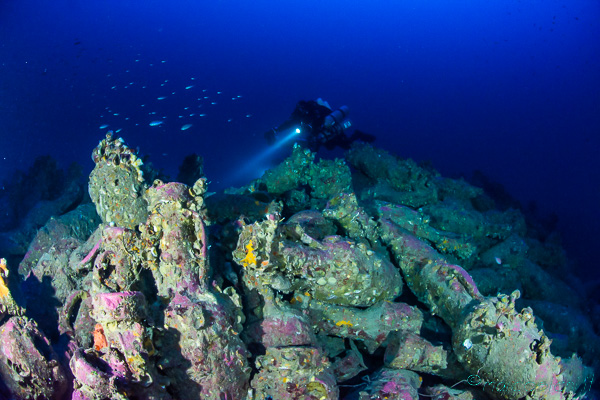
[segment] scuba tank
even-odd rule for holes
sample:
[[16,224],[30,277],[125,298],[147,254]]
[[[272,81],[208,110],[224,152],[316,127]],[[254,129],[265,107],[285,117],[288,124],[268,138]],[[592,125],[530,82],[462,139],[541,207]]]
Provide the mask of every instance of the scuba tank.
[[343,121],[346,119],[349,113],[349,110],[347,106],[342,106],[329,114],[325,117],[323,125],[324,129],[327,130],[331,129],[334,125],[343,125],[344,122],[348,122],[348,127],[351,125],[349,121]]
[[349,113],[349,110],[347,106],[342,106],[329,114],[325,118],[322,126],[322,130],[317,134],[317,140],[322,143],[326,143],[333,138],[343,133],[347,129],[351,126],[351,120],[346,119]]

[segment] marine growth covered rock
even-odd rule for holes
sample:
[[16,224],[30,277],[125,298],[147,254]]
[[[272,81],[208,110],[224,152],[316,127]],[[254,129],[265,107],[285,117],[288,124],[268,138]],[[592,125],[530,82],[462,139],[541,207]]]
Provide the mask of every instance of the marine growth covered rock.
[[559,245],[532,234],[520,210],[496,210],[487,194],[463,180],[445,179],[431,167],[404,160],[366,144],[355,144],[344,160],[317,160],[316,154],[297,145],[288,159],[247,186],[209,197],[205,176],[190,185],[158,179],[146,184],[137,153],[110,134],[92,151],[96,165],[89,178],[89,193],[95,205],[80,205],[72,212],[50,222],[37,234],[19,268],[0,262],[0,398],[99,400],[113,399],[316,400],[418,399],[422,395],[437,399],[572,400],[589,391],[594,374],[587,365],[599,357],[600,343],[572,281],[557,276],[562,258]]

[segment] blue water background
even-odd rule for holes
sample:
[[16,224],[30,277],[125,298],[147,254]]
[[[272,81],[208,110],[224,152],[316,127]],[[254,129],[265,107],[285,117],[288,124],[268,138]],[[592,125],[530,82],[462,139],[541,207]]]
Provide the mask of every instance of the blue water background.
[[[490,0],[486,1],[297,1],[233,0],[211,1],[64,1],[0,1],[0,181],[10,176],[15,169],[28,169],[36,155],[50,153],[65,166],[72,161],[80,161],[87,173],[93,166],[89,153],[106,131],[98,128],[107,123],[136,148],[174,178],[182,158],[193,151],[205,157],[205,170],[213,189],[242,184],[274,163],[268,160],[248,167],[248,162],[267,148],[261,133],[285,120],[298,100],[322,97],[334,106],[349,105],[354,127],[377,136],[376,144],[398,155],[432,163],[442,174],[453,177],[479,170],[501,184],[524,205],[535,201],[541,213],[555,212],[569,255],[579,261],[584,275],[600,277],[596,253],[600,232],[600,2],[583,0],[541,1]],[[154,120],[165,121],[159,127],[148,126]],[[194,124],[183,132],[182,125]]]

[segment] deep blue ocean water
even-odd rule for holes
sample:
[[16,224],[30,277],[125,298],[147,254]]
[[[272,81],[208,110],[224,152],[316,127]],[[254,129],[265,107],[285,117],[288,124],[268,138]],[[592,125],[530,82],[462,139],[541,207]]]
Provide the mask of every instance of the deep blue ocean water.
[[[245,183],[276,162],[275,158],[248,167],[248,163],[267,148],[262,133],[287,119],[297,101],[322,97],[334,107],[348,105],[354,127],[377,136],[376,145],[400,156],[429,161],[445,176],[470,176],[477,169],[501,184],[525,206],[534,201],[541,214],[557,213],[562,236],[571,258],[578,260],[581,276],[600,277],[596,253],[600,232],[600,2],[588,0],[390,1],[265,1],[176,1],[4,0],[0,2],[0,181],[9,177],[15,169],[28,169],[36,155],[51,154],[65,166],[76,160],[89,172],[94,167],[89,154],[108,129],[120,130],[119,135],[174,178],[182,158],[193,151],[205,158],[205,171],[213,189]],[[160,126],[150,127],[151,121],[164,121]]]

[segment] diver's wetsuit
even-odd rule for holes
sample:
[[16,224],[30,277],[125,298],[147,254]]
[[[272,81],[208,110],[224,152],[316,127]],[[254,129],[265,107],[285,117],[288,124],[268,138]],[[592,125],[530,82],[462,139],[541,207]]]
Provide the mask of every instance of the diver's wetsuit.
[[306,139],[310,141],[322,127],[325,117],[331,113],[331,109],[312,100],[308,101],[299,101],[296,106],[289,119],[277,127],[267,132],[265,135],[269,144],[273,144],[280,133],[295,127],[306,133]]
[[[367,142],[372,142],[375,138],[372,136],[356,130],[353,135],[349,137],[344,134],[345,127],[343,123],[347,116],[347,106],[334,111],[322,103],[312,100],[308,101],[299,101],[296,106],[289,119],[277,127],[265,133],[265,136],[269,144],[273,144],[283,132],[296,128],[300,128],[301,134],[297,141],[303,141],[310,150],[316,151],[323,145],[330,150],[340,146],[343,149],[349,149],[352,143],[357,140],[361,140]],[[329,125],[326,121],[326,117],[337,115],[334,119],[329,118]]]

